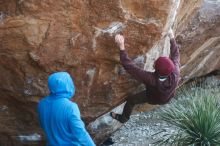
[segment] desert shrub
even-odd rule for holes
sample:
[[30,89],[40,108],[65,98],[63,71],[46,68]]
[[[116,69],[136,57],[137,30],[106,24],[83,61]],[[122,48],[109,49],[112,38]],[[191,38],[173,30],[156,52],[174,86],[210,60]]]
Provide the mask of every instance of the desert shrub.
[[168,134],[164,134],[161,139],[156,142],[157,145],[172,145],[189,146],[187,145],[194,146],[220,146],[220,109],[219,102],[220,90],[218,86],[214,86],[211,84],[206,84],[196,85],[192,84],[181,88],[177,94],[178,99],[173,100],[171,104],[161,109],[160,114],[161,119],[174,128],[175,132]]

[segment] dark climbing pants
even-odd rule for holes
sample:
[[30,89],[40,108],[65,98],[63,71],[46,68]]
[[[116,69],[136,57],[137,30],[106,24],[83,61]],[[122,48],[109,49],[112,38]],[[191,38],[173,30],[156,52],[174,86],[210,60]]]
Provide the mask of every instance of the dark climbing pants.
[[127,101],[124,107],[123,112],[120,116],[119,114],[119,118],[118,120],[122,123],[124,123],[128,121],[132,112],[133,109],[136,104],[146,103],[150,103],[152,104],[148,98],[147,99],[147,95],[146,91],[146,90],[133,95],[127,97]]

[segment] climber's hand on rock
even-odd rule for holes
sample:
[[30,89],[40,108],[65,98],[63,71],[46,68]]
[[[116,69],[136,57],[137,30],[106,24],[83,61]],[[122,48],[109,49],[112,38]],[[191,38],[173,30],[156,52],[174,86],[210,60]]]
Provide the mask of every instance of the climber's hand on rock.
[[124,43],[124,39],[123,35],[117,34],[115,37],[115,41],[119,47],[121,51],[122,50],[125,50]]
[[171,28],[168,32],[168,36],[170,39],[174,38],[174,34],[172,29]]

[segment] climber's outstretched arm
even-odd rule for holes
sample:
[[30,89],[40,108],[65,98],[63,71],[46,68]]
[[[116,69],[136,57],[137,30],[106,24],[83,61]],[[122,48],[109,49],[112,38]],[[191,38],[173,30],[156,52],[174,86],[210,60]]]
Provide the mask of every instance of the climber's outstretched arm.
[[168,35],[170,39],[170,57],[177,69],[179,69],[180,65],[180,56],[179,49],[177,45],[176,41],[174,37],[173,30],[171,29],[168,33]]
[[128,55],[125,50],[124,43],[124,37],[121,35],[116,35],[115,38],[115,40],[118,45],[120,49],[120,59],[122,64],[126,71],[130,74],[136,79],[141,82],[149,85],[155,85],[155,79],[153,75],[153,73],[149,72],[146,71],[140,68],[136,65],[134,63],[128,56]]

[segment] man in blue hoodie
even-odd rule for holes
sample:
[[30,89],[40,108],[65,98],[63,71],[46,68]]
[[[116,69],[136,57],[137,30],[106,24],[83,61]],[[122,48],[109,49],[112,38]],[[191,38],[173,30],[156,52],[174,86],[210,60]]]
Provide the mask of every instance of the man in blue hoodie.
[[48,84],[50,92],[50,95],[44,98],[40,101],[38,106],[38,110],[40,121],[41,126],[46,134],[47,139],[48,143],[47,146],[96,146],[86,130],[83,122],[80,117],[80,112],[77,104],[69,100],[75,95],[75,89],[74,84],[70,76],[67,72],[57,72],[49,76],[48,80]]

